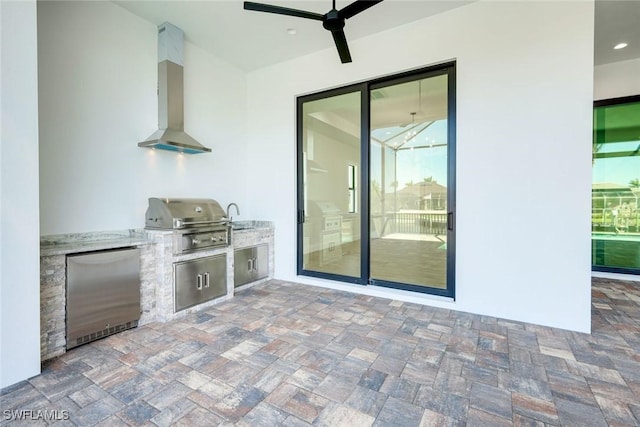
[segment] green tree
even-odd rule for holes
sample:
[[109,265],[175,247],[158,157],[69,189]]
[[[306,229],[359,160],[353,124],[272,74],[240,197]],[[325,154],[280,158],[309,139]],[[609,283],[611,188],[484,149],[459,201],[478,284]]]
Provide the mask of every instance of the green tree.
[[636,178],[629,181],[629,185],[633,188],[640,188],[640,178]]

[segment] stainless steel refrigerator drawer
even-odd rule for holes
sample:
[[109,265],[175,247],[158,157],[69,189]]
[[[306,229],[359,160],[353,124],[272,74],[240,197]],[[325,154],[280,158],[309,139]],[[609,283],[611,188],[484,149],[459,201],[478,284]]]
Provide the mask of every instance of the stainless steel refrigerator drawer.
[[66,347],[69,349],[93,340],[136,326],[140,316],[140,249],[118,249],[67,256],[67,284],[66,317],[67,325]]
[[268,277],[268,244],[261,244],[261,245],[240,249],[234,251],[234,288],[263,278]]
[[175,290],[175,312],[185,309],[221,296],[225,295],[227,291],[226,278],[226,254],[219,255],[176,263],[174,264],[175,278],[174,282]]

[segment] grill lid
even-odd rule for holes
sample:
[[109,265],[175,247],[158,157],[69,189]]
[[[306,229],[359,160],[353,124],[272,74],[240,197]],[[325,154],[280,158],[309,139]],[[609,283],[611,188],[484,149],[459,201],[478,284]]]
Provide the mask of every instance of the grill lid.
[[153,229],[178,229],[209,226],[219,224],[226,224],[228,220],[224,211],[221,207],[218,202],[212,199],[181,199],[159,198],[148,198],[149,204],[145,218],[145,227]]
[[309,207],[310,212],[310,216],[334,216],[342,214],[340,210],[333,202],[327,201],[318,201],[312,200]]

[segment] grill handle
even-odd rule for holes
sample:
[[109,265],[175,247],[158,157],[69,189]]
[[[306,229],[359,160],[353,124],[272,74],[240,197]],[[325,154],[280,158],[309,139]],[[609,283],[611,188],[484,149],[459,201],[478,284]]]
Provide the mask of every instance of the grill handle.
[[175,220],[175,224],[177,228],[179,228],[185,226],[195,225],[206,224],[212,224],[210,225],[217,224],[223,224],[227,221],[207,221],[209,220],[201,221],[189,221]]

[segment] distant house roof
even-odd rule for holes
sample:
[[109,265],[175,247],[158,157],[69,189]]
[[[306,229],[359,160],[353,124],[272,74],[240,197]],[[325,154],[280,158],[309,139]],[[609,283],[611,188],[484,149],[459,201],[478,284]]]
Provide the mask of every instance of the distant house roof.
[[613,183],[594,183],[592,186],[592,191],[601,192],[609,192],[613,191],[618,192],[628,192],[632,191],[630,186]]
[[444,186],[432,181],[425,181],[406,186],[398,191],[398,195],[412,196],[417,197],[423,197],[428,195],[447,194],[447,188]]

